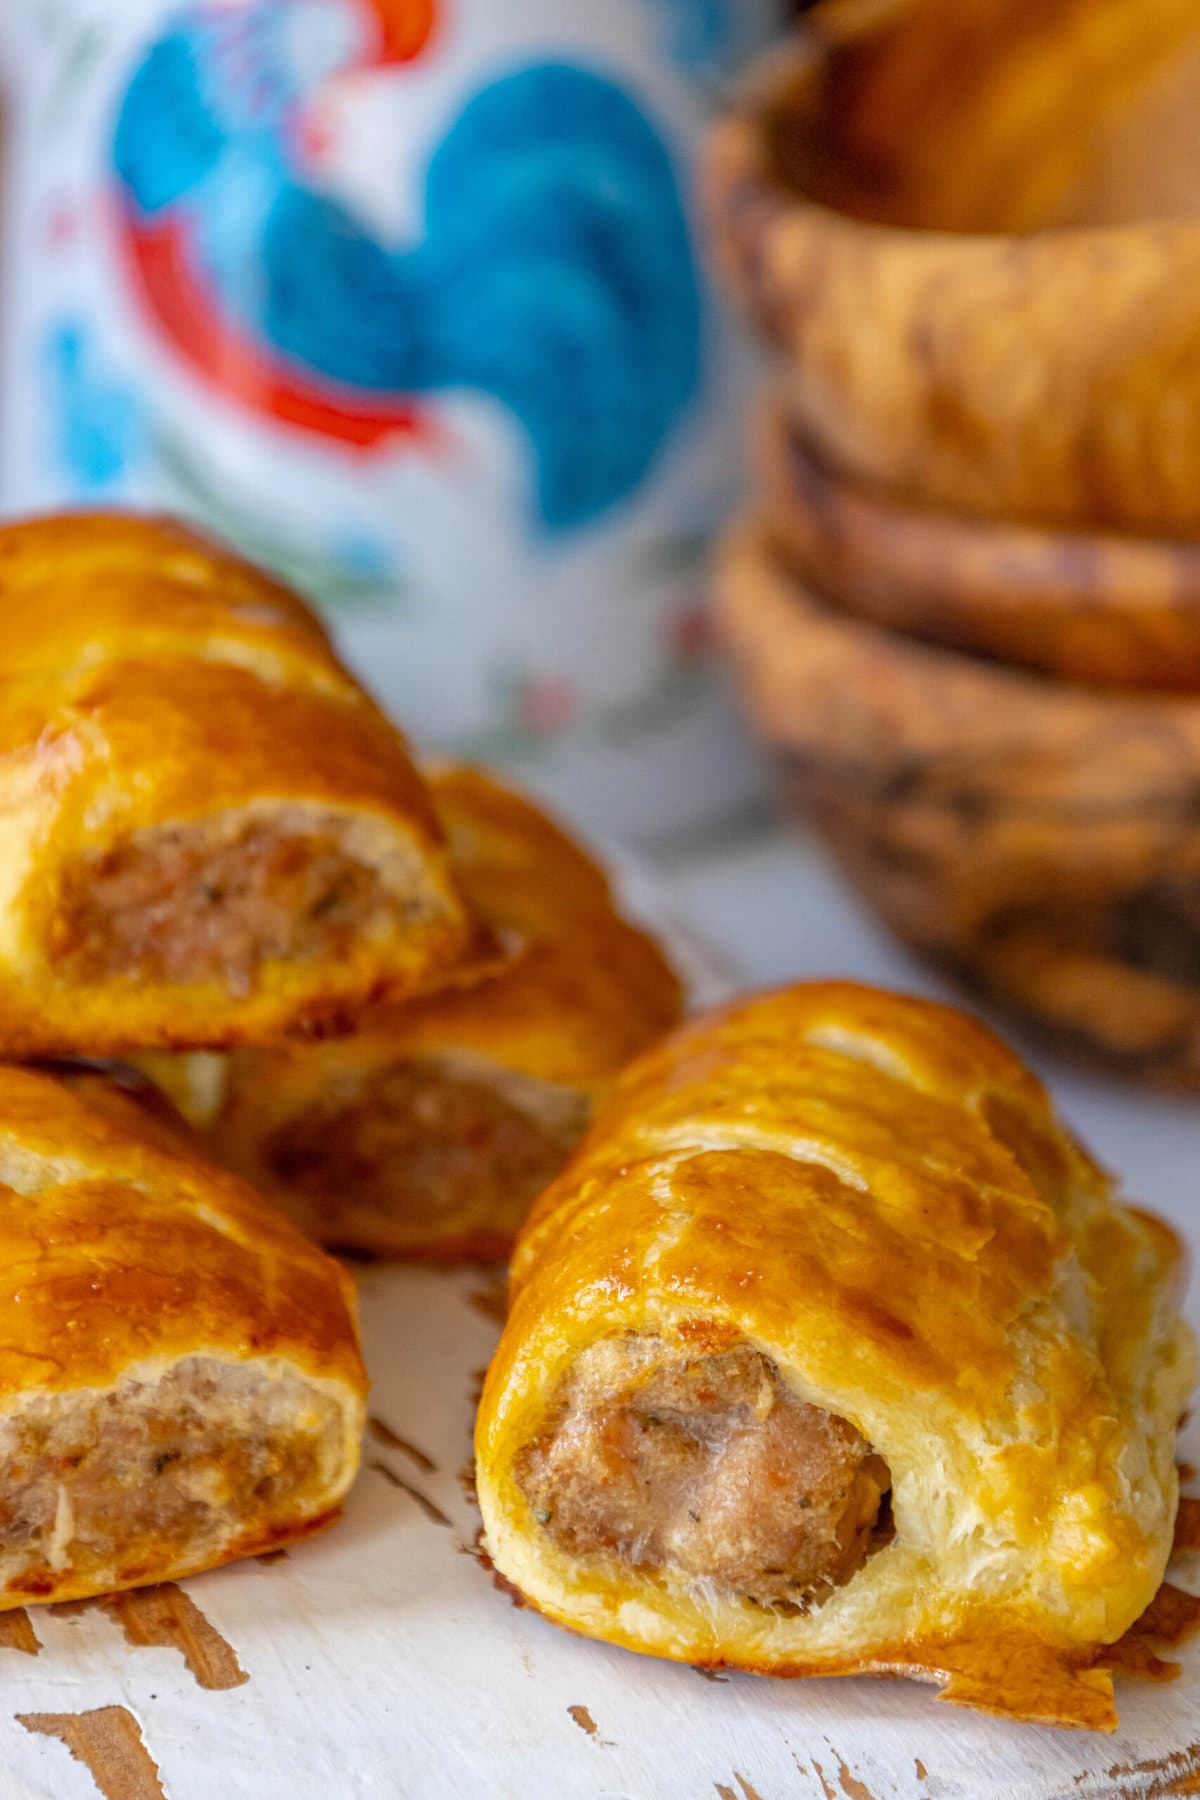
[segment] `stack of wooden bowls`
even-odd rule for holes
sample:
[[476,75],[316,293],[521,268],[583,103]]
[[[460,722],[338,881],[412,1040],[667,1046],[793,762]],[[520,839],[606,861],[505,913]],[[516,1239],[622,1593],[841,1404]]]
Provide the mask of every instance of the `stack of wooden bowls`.
[[767,71],[711,143],[705,190],[715,246],[736,292],[778,350],[778,378],[756,430],[761,509],[732,532],[717,572],[717,620],[751,719],[780,762],[789,796],[818,824],[847,870],[901,937],[1061,1036],[1138,1074],[1200,1086],[1200,217],[1200,96],[1200,11],[1192,0],[873,0],[825,0],[797,45]]

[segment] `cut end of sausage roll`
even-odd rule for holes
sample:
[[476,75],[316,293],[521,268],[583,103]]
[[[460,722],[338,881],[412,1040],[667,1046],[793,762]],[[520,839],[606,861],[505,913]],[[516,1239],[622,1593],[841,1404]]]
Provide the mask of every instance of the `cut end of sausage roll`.
[[575,1557],[601,1559],[611,1554],[638,1569],[661,1569],[782,1612],[804,1612],[854,1576],[872,1551],[891,1538],[888,1466],[847,1420],[792,1395],[773,1361],[747,1344],[719,1353],[694,1354],[655,1335],[633,1333],[601,1341],[577,1358],[547,1426],[517,1458],[517,1478],[536,1521],[558,1546]]
[[82,983],[113,980],[178,985],[213,984],[235,997],[251,993],[275,965],[316,964],[352,955],[358,946],[376,946],[398,931],[419,932],[446,920],[445,895],[427,881],[420,857],[392,846],[381,858],[369,827],[357,821],[291,807],[264,814],[234,815],[146,832],[74,863],[64,872],[52,952],[59,971]]
[[0,1066],[0,1608],[35,1600],[67,1599],[186,1575],[308,1534],[335,1519],[358,1466],[366,1388],[349,1277],[240,1179],[207,1163],[180,1121],[153,1107],[133,1087],[107,1080],[98,1065],[56,1075]]
[[1020,1718],[1102,1730],[1115,1726],[1110,1649],[1154,1600],[1168,1562],[1177,1497],[1175,1432],[1196,1372],[1195,1344],[1179,1312],[1181,1248],[1169,1228],[1117,1200],[1110,1182],[1056,1118],[1042,1086],[997,1039],[962,1013],[847,983],[820,983],[742,999],[667,1036],[621,1075],[571,1162],[535,1205],[513,1253],[508,1320],[484,1387],[476,1428],[476,1478],[487,1549],[499,1573],[554,1622],[638,1652],[786,1677],[884,1671],[938,1682],[946,1699]]
[[311,1107],[279,1127],[260,1150],[272,1189],[295,1220],[331,1247],[437,1260],[502,1259],[533,1202],[562,1165],[587,1123],[587,1102],[577,1094],[467,1058],[444,1055],[401,1060],[330,1086]]
[[35,1396],[0,1418],[0,1452],[6,1476],[0,1489],[0,1586],[9,1602],[107,1591],[191,1572],[271,1548],[330,1522],[346,1481],[346,1416],[341,1397],[289,1369],[194,1354],[161,1371],[129,1374],[107,1390]]
[[[215,1153],[268,1190],[300,1224],[334,1249],[429,1260],[496,1260],[506,1255],[531,1204],[561,1167],[589,1121],[594,1103],[631,1057],[679,1019],[682,985],[654,940],[624,916],[607,876],[539,807],[480,771],[458,766],[433,770],[429,785],[467,901],[502,953],[460,966],[455,976],[400,1007],[376,1010],[353,1035],[320,1046],[234,1053],[218,1105],[208,1096],[200,1122]],[[191,1080],[172,1076],[161,1058],[141,1063],[196,1115]]]
[[214,1049],[345,1030],[367,1004],[410,997],[452,969],[472,948],[473,930],[429,796],[401,735],[339,661],[324,629],[298,598],[231,554],[160,521],[87,515],[0,529],[0,597],[8,611],[0,659],[0,802],[5,854],[0,864],[0,1054],[15,1058],[169,1049]]

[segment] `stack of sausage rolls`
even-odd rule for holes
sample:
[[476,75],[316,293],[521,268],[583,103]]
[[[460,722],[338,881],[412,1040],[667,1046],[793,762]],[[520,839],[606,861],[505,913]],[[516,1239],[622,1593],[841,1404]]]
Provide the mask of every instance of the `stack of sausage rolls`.
[[168,521],[79,514],[0,531],[0,1435],[0,1607],[153,1582],[287,1542],[334,1519],[357,1468],[366,1388],[351,1283],[328,1249],[447,1262],[512,1256],[509,1317],[482,1396],[475,1446],[487,1551],[500,1573],[557,1624],[649,1654],[784,1676],[886,1671],[937,1680],[948,1698],[1019,1718],[1105,1729],[1115,1722],[1109,1648],[1149,1605],[1164,1575],[1176,1510],[1175,1429],[1194,1377],[1194,1344],[1179,1312],[1181,1248],[1164,1224],[1122,1203],[1013,1053],[960,1013],[841,982],[785,989],[680,1025],[682,987],[659,945],[623,914],[605,873],[535,805],[475,768],[416,769],[405,741],[340,663],[323,629],[293,594],[208,541]]
[[0,530],[0,1315],[0,1427],[7,1453],[0,1493],[0,1607],[161,1580],[281,1544],[333,1519],[357,1469],[366,1386],[350,1279],[313,1239],[371,1253],[449,1258],[503,1256],[525,1211],[582,1131],[594,1099],[628,1057],[679,1016],[680,986],[655,944],[621,918],[604,874],[533,806],[470,769],[420,774],[403,737],[343,666],[315,615],[290,591],[205,538],[169,520],[77,513]]

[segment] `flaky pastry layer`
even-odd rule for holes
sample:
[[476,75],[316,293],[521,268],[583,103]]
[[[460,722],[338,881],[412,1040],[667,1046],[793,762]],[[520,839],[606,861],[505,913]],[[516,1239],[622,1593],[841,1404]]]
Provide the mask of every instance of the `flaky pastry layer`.
[[[746,999],[680,1029],[628,1069],[572,1162],[535,1208],[514,1253],[509,1321],[486,1382],[476,1430],[477,1478],[488,1549],[499,1571],[552,1620],[654,1655],[786,1675],[888,1670],[938,1680],[949,1698],[1023,1718],[1109,1729],[1116,1719],[1103,1654],[1154,1597],[1169,1555],[1176,1502],[1175,1428],[1193,1378],[1193,1341],[1178,1314],[1180,1247],[1164,1225],[1116,1201],[1110,1182],[1056,1119],[1042,1086],[996,1038],[959,1012],[850,984],[825,982]],[[759,1388],[730,1382],[747,1357],[763,1372]],[[655,1506],[627,1482],[631,1466],[649,1483]]]
[[486,958],[402,1007],[386,1008],[360,1019],[355,1034],[321,1044],[238,1052],[221,1064],[193,1059],[139,1059],[201,1129],[218,1155],[270,1191],[305,1229],[333,1247],[435,1260],[495,1259],[505,1255],[532,1202],[562,1166],[599,1097],[630,1058],[680,1018],[681,985],[655,941],[623,916],[606,874],[538,806],[478,769],[448,765],[429,774],[430,792],[448,839],[455,876],[493,941]]
[[358,1345],[353,1286],[344,1272],[238,1178],[208,1164],[179,1127],[94,1073],[69,1080],[0,1065],[0,1607],[77,1597],[191,1573],[304,1535],[335,1518],[358,1465],[366,1382]]
[[450,876],[442,836],[404,740],[341,664],[317,619],[281,584],[178,523],[119,514],[67,514],[0,529],[0,1054],[16,1057],[63,1053],[108,1054],[130,1046],[223,1046],[301,1031],[339,1029],[369,999],[410,992],[462,954],[470,937],[464,907]]

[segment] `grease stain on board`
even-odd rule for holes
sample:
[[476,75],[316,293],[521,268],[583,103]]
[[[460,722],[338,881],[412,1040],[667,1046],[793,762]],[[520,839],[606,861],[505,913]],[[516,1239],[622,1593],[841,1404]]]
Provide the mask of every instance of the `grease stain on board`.
[[837,1795],[826,1779],[822,1765],[814,1758],[812,1762],[812,1767],[820,1783],[824,1800],[837,1800]]
[[368,1429],[374,1440],[385,1447],[405,1454],[423,1473],[436,1473],[437,1465],[424,1451],[400,1434],[389,1424],[377,1415],[370,1415],[367,1421]]
[[508,1309],[507,1298],[507,1281],[503,1278],[499,1278],[474,1290],[468,1296],[468,1302],[474,1310],[489,1320],[502,1326],[506,1323]]
[[373,1459],[366,1465],[369,1469],[380,1474],[395,1488],[405,1493],[417,1505],[428,1520],[444,1528],[453,1529],[452,1521],[437,1504],[380,1459]]
[[143,1742],[140,1726],[132,1713],[124,1706],[111,1705],[79,1713],[32,1713],[15,1715],[18,1723],[28,1732],[57,1739],[90,1773],[103,1800],[167,1800],[157,1766]]
[[843,1759],[838,1755],[838,1777],[842,1792],[849,1800],[875,1800],[875,1796],[864,1782],[852,1773]]
[[877,1800],[865,1782],[853,1773],[837,1750],[830,1746],[837,1763],[838,1790],[833,1787],[820,1762],[813,1758],[812,1767],[821,1785],[824,1800],[840,1800],[841,1795],[847,1800]]
[[121,1629],[127,1642],[136,1647],[166,1647],[178,1650],[199,1686],[216,1691],[238,1687],[250,1680],[232,1647],[185,1591],[171,1582],[106,1596],[98,1604]]
[[42,1647],[25,1608],[19,1607],[0,1614],[0,1648],[9,1648],[31,1655],[37,1655]]
[[1164,1659],[1157,1654],[1156,1647],[1176,1647],[1200,1630],[1200,1599],[1164,1580],[1150,1605],[1117,1642],[1104,1648],[1096,1658],[1100,1665],[1156,1681],[1174,1680],[1180,1674],[1181,1664]]
[[470,1556],[483,1569],[490,1574],[493,1587],[509,1599],[514,1608],[521,1610],[530,1610],[530,1605],[518,1588],[505,1577],[495,1566],[493,1560],[484,1543],[484,1532],[482,1524],[477,1530],[471,1543],[456,1546],[460,1553]]
[[1173,1544],[1173,1555],[1186,1555],[1200,1550],[1200,1496],[1181,1496],[1176,1519]]
[[[1100,1789],[1084,1789],[1097,1800],[1131,1800],[1135,1794],[1138,1800],[1157,1800],[1161,1797],[1200,1794],[1200,1740],[1184,1748],[1156,1758],[1111,1765],[1103,1779],[1119,1785]],[[1080,1783],[1089,1778],[1085,1775],[1077,1778]]]

